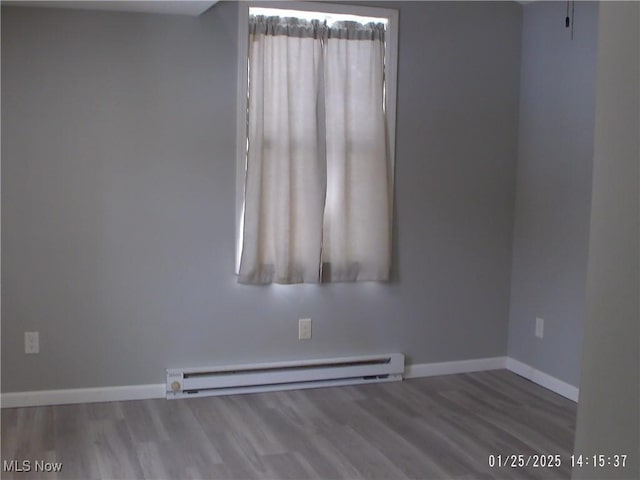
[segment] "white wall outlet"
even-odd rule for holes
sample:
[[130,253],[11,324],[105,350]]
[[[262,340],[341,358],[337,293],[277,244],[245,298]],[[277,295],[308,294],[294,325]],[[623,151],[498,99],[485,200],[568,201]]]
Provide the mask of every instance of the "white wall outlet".
[[309,318],[305,318],[303,319],[299,319],[299,340],[311,339],[312,335],[312,320]]
[[535,333],[536,337],[541,338],[543,338],[544,332],[544,319],[540,318],[536,318],[535,329]]
[[25,332],[25,354],[39,354],[39,332],[35,332]]

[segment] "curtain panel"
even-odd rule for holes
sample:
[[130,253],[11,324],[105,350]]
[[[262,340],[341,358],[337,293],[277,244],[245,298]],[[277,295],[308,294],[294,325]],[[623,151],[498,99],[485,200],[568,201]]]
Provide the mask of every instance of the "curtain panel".
[[322,281],[386,281],[389,276],[391,252],[391,184],[384,109],[384,24],[349,22],[324,23],[294,18],[251,16],[249,30],[248,152],[246,170],[244,223],[239,282],[249,284],[290,283],[316,283]]

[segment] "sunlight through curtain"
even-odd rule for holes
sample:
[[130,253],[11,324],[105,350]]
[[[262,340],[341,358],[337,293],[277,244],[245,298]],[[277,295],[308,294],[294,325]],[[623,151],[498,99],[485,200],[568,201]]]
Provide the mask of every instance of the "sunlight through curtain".
[[372,23],[365,25],[354,22],[337,22],[331,25],[295,18],[250,16],[248,126],[248,147],[245,190],[245,209],[239,282],[251,284],[283,283],[316,283],[322,281],[385,281],[389,277],[391,249],[390,182],[384,104],[384,25]]

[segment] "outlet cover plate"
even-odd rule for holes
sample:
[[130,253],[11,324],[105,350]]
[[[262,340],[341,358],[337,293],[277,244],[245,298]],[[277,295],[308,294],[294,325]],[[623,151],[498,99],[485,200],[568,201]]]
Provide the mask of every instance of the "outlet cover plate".
[[542,339],[544,334],[544,319],[540,318],[536,318],[535,329],[535,336]]
[[25,354],[39,354],[39,332],[35,332],[25,332],[24,337],[25,335]]
[[299,319],[299,340],[306,340],[311,339],[312,335],[312,327],[311,322],[313,321],[309,318]]

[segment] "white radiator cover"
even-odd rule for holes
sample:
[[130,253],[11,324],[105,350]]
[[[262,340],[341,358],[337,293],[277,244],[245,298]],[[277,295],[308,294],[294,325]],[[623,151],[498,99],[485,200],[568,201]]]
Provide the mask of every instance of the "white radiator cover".
[[197,368],[167,369],[166,394],[167,399],[188,398],[202,396],[224,395],[270,391],[323,387],[394,381],[400,381],[404,372],[404,355],[399,353],[391,354],[296,361]]

